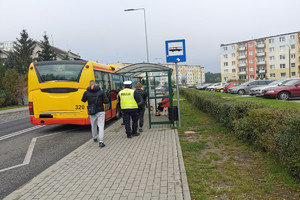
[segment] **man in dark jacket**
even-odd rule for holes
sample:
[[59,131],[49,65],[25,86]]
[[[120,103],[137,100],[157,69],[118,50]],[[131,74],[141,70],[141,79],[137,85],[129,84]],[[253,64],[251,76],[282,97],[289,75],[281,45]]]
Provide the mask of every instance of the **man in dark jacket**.
[[[138,126],[138,104],[141,100],[140,96],[137,92],[132,89],[132,82],[130,81],[126,81],[123,83],[125,88],[119,92],[118,99],[119,102],[124,116],[124,120],[126,132],[128,138],[132,138],[132,136],[136,136],[141,135],[137,132]],[[130,118],[132,118],[132,130],[131,127]]]
[[[105,93],[101,90],[94,80],[90,80],[90,85],[84,93],[82,97],[81,101],[84,102],[88,101],[88,105],[96,104],[97,113],[93,115],[89,115],[91,126],[92,135],[94,142],[97,142],[97,125],[99,129],[99,141],[100,139],[99,147],[104,147],[105,145],[103,141],[104,137],[104,135],[105,113],[103,104],[105,104],[109,103],[109,100]],[[97,97],[97,95],[98,96],[98,100]],[[97,98],[97,102],[96,101]]]
[[142,88],[142,85],[139,81],[136,85],[136,89],[135,91],[139,94],[141,98],[141,102],[138,105],[138,118],[139,132],[143,132],[143,126],[144,118],[145,106],[147,102],[147,94],[144,90],[140,89]]

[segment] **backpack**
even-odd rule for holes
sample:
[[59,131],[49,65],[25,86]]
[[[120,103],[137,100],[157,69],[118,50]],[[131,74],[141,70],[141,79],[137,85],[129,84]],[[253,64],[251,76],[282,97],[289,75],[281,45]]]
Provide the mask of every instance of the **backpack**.
[[87,107],[88,115],[94,115],[98,112],[97,109],[96,104],[97,104],[98,98],[100,94],[100,92],[97,92],[96,101],[97,102],[94,104],[88,105]]

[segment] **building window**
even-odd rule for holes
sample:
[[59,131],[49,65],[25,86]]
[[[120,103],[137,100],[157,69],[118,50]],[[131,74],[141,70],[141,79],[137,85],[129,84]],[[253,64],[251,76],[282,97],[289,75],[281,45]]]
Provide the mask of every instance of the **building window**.
[[231,49],[234,50],[234,45],[233,46],[232,44]]
[[292,71],[291,76],[295,77],[293,76],[296,76],[296,72],[293,72]]
[[224,66],[228,66],[228,62],[224,62]]
[[279,41],[282,42],[284,42],[285,41],[285,37],[279,37]]
[[285,68],[285,64],[280,64],[280,68],[283,69],[281,68]]
[[275,78],[275,73],[270,73],[270,78]]
[[285,50],[285,46],[280,46],[280,51],[284,51]]
[[223,73],[227,74],[228,73],[228,69],[227,69],[223,71],[225,72]]
[[232,61],[232,66],[236,65],[235,64],[235,61]]
[[235,57],[235,53],[232,53],[232,57]]
[[249,45],[249,47],[253,47],[253,42],[250,42]]
[[280,55],[280,60],[284,60],[285,59],[285,55]]
[[295,59],[295,54],[291,54],[291,59]]
[[227,47],[223,47],[223,50],[226,51],[227,51]]
[[270,69],[272,70],[275,69],[275,65],[270,65]]
[[255,70],[254,69],[252,66],[250,69],[251,72]]
[[236,69],[232,69],[232,73],[235,73],[236,71]]
[[291,67],[295,67],[295,63],[291,63]]
[[274,43],[274,38],[270,38],[272,39],[269,39],[269,43],[272,44],[270,43]]
[[224,58],[228,58],[228,55],[226,54],[224,54]]
[[290,39],[291,41],[295,40],[295,36],[294,35],[290,35]]
[[253,55],[253,51],[249,51],[249,55]]
[[282,77],[286,77],[286,73],[280,73],[281,78]]
[[254,59],[250,59],[249,63],[250,61],[250,63],[254,63]]
[[224,81],[228,81],[228,77],[224,77]]
[[274,47],[270,47],[272,48],[269,48],[269,52],[274,52]]
[[254,75],[250,75],[250,79],[254,79]]
[[269,57],[270,61],[274,61],[275,59],[275,57],[273,56],[271,56]]
[[291,49],[295,49],[295,44],[291,44]]

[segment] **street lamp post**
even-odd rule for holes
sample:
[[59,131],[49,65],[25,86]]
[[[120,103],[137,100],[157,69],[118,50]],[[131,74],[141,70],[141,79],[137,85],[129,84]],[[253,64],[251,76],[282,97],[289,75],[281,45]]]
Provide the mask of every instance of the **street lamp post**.
[[130,11],[143,10],[144,12],[144,17],[145,31],[146,45],[147,60],[147,63],[149,63],[148,47],[147,34],[146,18],[146,13],[145,8],[138,8],[136,9],[126,9],[123,11],[127,12],[125,11]]

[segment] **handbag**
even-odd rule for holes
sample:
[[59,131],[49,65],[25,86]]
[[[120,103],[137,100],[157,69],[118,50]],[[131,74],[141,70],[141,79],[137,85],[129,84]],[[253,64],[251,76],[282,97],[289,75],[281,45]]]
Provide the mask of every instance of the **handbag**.
[[96,97],[96,103],[95,104],[88,105],[87,107],[88,115],[94,115],[98,112],[97,109],[96,104],[97,103],[98,99],[100,93],[98,92]]

